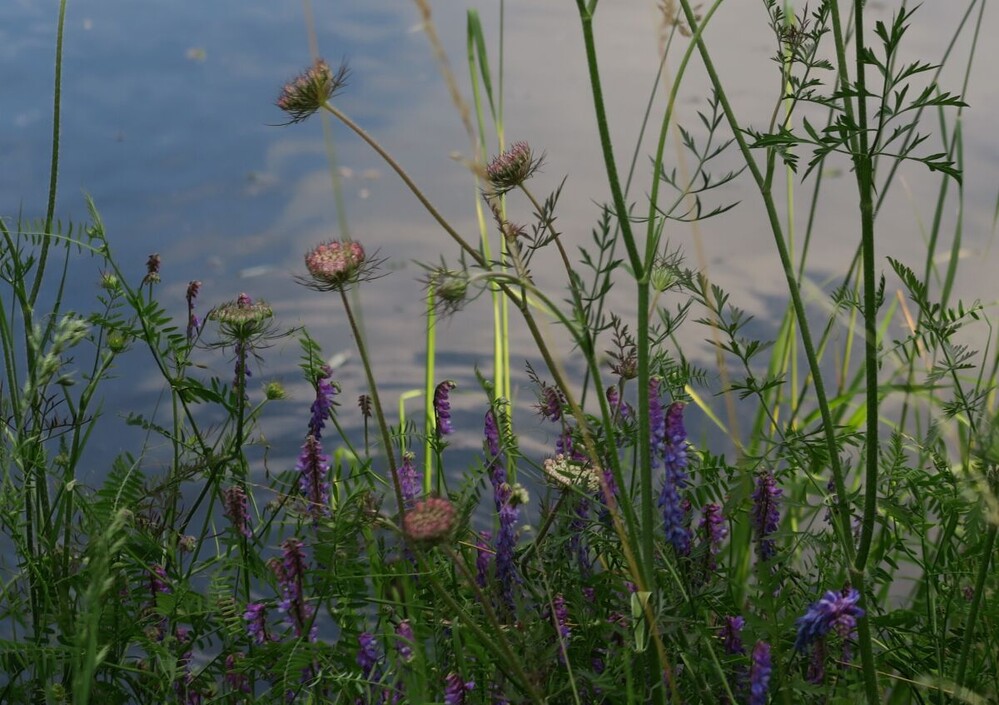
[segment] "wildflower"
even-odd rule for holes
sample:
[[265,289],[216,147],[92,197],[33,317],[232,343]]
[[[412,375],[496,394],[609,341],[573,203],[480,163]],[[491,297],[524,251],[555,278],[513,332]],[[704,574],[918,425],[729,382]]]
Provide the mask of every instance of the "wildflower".
[[264,388],[264,395],[267,400],[272,401],[280,400],[285,398],[286,394],[283,385],[279,382],[273,381],[266,384]]
[[244,489],[237,484],[223,491],[224,515],[229,518],[235,531],[245,537],[249,538],[253,535],[249,525],[247,502],[247,496]]
[[759,640],[754,647],[751,658],[750,679],[750,692],[748,705],[765,705],[767,698],[772,669],[770,644]]
[[200,331],[202,324],[194,312],[195,308],[195,300],[199,293],[201,286],[201,281],[194,280],[189,283],[186,293],[186,297],[188,312],[188,322],[186,332],[188,342],[192,342]]
[[489,542],[492,537],[490,532],[483,532],[476,542],[476,584],[480,587],[485,587],[488,579],[488,576],[493,554],[489,547]]
[[251,639],[255,644],[263,644],[272,639],[266,629],[266,605],[259,602],[253,602],[248,604],[242,618],[247,622],[247,633]]
[[[271,564],[281,586],[282,598],[279,603],[279,610],[286,614],[297,636],[302,637],[306,626],[311,622],[315,609],[306,603],[303,587],[307,563],[303,549],[303,544],[298,538],[288,538],[282,544],[282,557],[280,561],[273,560]],[[311,641],[316,639],[315,626],[309,635]]]
[[414,464],[415,455],[411,452],[407,451],[403,453],[401,466],[399,467],[398,474],[401,487],[404,504],[407,511],[412,509],[413,504],[421,492],[422,486],[421,474],[417,470]]
[[721,543],[727,534],[727,529],[724,523],[724,517],[718,504],[710,503],[703,507],[700,528],[707,551],[707,570],[714,571],[717,567],[716,555],[721,551]]
[[412,626],[409,620],[401,620],[395,629],[396,639],[396,650],[401,660],[407,663],[411,661],[414,657],[412,648],[414,643],[415,638]]
[[214,309],[209,313],[209,317],[218,322],[227,336],[239,341],[251,338],[263,331],[263,322],[273,317],[273,311],[269,304],[262,300],[254,302],[250,296],[245,293],[240,293],[236,300],[224,303]]
[[500,433],[493,409],[490,409],[485,416],[484,430],[486,446],[491,461],[495,461],[500,454]]
[[120,291],[120,281],[118,277],[114,272],[102,271],[100,274],[100,279],[99,284],[102,289],[114,293]]
[[451,408],[449,398],[449,394],[456,387],[456,383],[451,380],[443,380],[435,389],[433,401],[437,436],[439,437],[452,433],[453,429],[451,421]]
[[561,489],[576,487],[594,493],[600,491],[600,479],[601,471],[578,463],[571,460],[564,454],[560,453],[553,458],[546,458],[543,464],[543,470],[546,478],[552,486]]
[[422,281],[433,297],[435,311],[442,316],[448,316],[462,309],[469,299],[468,295],[469,277],[465,270],[452,270],[442,263],[440,266],[434,267],[425,266],[429,273]]
[[757,479],[756,488],[752,495],[753,502],[752,519],[753,528],[757,539],[757,553],[760,561],[770,560],[776,553],[776,543],[771,537],[778,529],[780,520],[779,499],[783,495],[783,490],[777,487],[776,480],[772,472],[768,471],[759,475]]
[[[678,555],[685,556],[690,554],[690,531],[687,525],[687,513],[679,493],[686,485],[686,476],[684,469],[687,465],[686,433],[683,423],[683,404],[675,401],[667,408],[662,416],[662,431],[658,434],[665,471],[664,481],[658,503],[662,511],[667,541],[673,545]],[[650,395],[650,418],[654,396]],[[655,434],[652,441],[656,442]]]
[[370,419],[372,416],[372,401],[370,395],[362,394],[358,398],[358,406],[364,419]]
[[475,685],[474,681],[463,681],[459,675],[451,671],[445,678],[444,705],[464,705],[465,701],[465,693],[474,689]]
[[147,271],[142,283],[145,284],[154,284],[160,282],[160,275],[161,257],[157,252],[149,255],[146,265]]
[[331,489],[329,477],[330,457],[324,454],[322,446],[318,438],[313,435],[308,435],[299,454],[296,469],[299,473],[299,488],[307,502],[307,512],[315,520],[330,515],[329,501]]
[[486,177],[495,195],[501,195],[521,185],[537,171],[543,160],[543,156],[535,158],[529,144],[520,140],[489,162],[486,168]]
[[627,420],[633,416],[633,410],[629,404],[621,397],[618,388],[612,385],[607,388],[606,396],[612,415],[619,421]]
[[558,388],[545,385],[542,385],[539,395],[539,403],[535,406],[544,419],[554,422],[558,421],[562,416],[562,408],[564,401],[563,395]]
[[865,612],[858,605],[861,595],[855,588],[849,587],[839,592],[827,591],[821,599],[810,606],[804,615],[797,619],[798,630],[794,649],[805,652],[812,643],[826,635],[833,628],[839,636],[844,639],[852,637],[857,619],[864,616]]
[[321,438],[321,432],[325,425],[326,419],[330,416],[334,403],[334,397],[339,391],[335,384],[331,381],[332,370],[328,365],[324,365],[318,372],[316,382],[316,397],[311,406],[311,417],[309,425],[309,433],[314,436],[317,440]]
[[242,653],[228,654],[225,659],[225,668],[224,681],[232,693],[251,693],[249,678],[245,673],[243,673],[236,669],[246,656]]
[[726,616],[719,637],[722,641],[726,653],[731,654],[742,654],[746,652],[743,643],[741,633],[745,623],[745,619],[740,616]]
[[304,121],[326,104],[340,88],[344,87],[349,71],[344,63],[334,72],[325,60],[317,58],[309,68],[285,85],[275,104],[291,118],[287,124],[292,124]]
[[169,586],[166,571],[163,565],[158,563],[152,565],[148,571],[150,592],[154,600],[157,594],[168,594],[172,592]]
[[382,659],[381,651],[378,645],[377,638],[369,632],[363,632],[358,637],[358,641],[360,648],[356,658],[356,662],[361,668],[365,678],[372,679]]
[[319,291],[332,291],[339,290],[357,281],[364,272],[366,261],[366,254],[360,243],[353,241],[334,241],[317,245],[305,255],[305,263],[311,279],[306,281],[307,285]]
[[562,641],[566,642],[570,639],[572,632],[568,622],[568,611],[564,597],[560,592],[552,598],[552,614],[555,626]]
[[447,538],[453,529],[456,521],[456,511],[454,506],[448,499],[440,497],[431,497],[425,500],[416,502],[412,510],[406,513],[403,521],[405,534],[410,541],[431,544],[439,542]]
[[497,488],[496,501],[500,504],[499,513],[499,532],[496,545],[496,570],[500,585],[501,594],[506,605],[512,613],[514,608],[513,589],[514,584],[519,581],[514,556],[516,541],[515,526],[519,516],[519,511],[513,500],[512,489],[508,483],[504,482]]

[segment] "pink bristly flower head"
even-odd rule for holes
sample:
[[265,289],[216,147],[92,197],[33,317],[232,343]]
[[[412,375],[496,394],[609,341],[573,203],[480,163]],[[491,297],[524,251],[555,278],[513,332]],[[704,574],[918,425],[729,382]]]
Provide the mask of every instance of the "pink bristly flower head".
[[416,502],[412,510],[406,513],[403,524],[404,532],[408,539],[416,543],[431,544],[438,543],[448,538],[455,526],[457,515],[455,507],[448,499],[441,497],[431,497],[425,500]]
[[346,65],[342,63],[335,72],[324,59],[318,57],[310,67],[286,84],[276,102],[277,106],[289,116],[288,125],[304,121],[326,104],[340,88],[344,87],[349,72]]
[[527,142],[520,141],[515,143],[508,149],[492,159],[486,168],[486,176],[494,195],[501,195],[521,185],[526,181],[539,169],[544,157],[535,157]]
[[342,241],[334,240],[318,245],[305,255],[305,263],[310,277],[303,282],[311,288],[321,291],[339,290],[359,280],[364,273],[367,260],[365,252],[360,243],[348,240]]

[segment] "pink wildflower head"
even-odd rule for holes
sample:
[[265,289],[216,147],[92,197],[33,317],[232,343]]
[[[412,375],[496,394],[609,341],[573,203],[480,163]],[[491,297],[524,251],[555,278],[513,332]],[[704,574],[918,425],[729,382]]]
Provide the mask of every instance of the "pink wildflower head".
[[360,243],[348,240],[342,241],[333,240],[319,245],[305,254],[305,263],[310,277],[302,280],[305,285],[320,291],[328,291],[339,290],[357,281],[370,270],[372,264],[367,258],[364,250]]
[[425,500],[416,502],[413,508],[405,514],[403,526],[405,535],[411,541],[418,543],[431,544],[438,543],[446,539],[452,531],[456,523],[456,510],[454,506],[448,499],[441,497],[431,497]]
[[345,83],[349,72],[345,63],[341,64],[335,72],[324,59],[318,58],[310,67],[286,84],[276,102],[277,106],[289,116],[288,124],[302,122],[324,106]]
[[491,160],[486,169],[486,177],[495,195],[501,195],[521,185],[531,177],[539,168],[543,160],[543,156],[535,157],[528,143],[521,141],[515,143],[508,149]]

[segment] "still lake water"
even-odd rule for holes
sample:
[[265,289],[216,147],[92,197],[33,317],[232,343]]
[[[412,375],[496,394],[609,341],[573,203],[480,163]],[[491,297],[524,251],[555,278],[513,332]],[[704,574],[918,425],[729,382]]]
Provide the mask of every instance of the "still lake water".
[[[69,3],[66,27],[59,217],[85,222],[84,193],[91,194],[101,212],[117,258],[140,279],[147,255],[158,251],[164,259],[159,297],[182,321],[185,289],[191,278],[203,281],[200,311],[243,292],[271,302],[283,326],[307,325],[328,355],[354,350],[343,313],[335,301],[294,284],[306,248],[339,234],[320,120],[286,128],[273,102],[282,84],[310,62],[303,4],[269,0],[96,0]],[[337,104],[387,146],[460,231],[475,234],[474,187],[453,152],[468,153],[468,142],[420,27],[416,5],[398,0],[314,3],[319,49],[332,62],[349,57],[353,76]],[[600,202],[607,201],[575,2],[520,0],[506,3],[506,140],[526,139],[548,156],[534,189],[543,195],[568,175],[557,216],[569,250],[588,243]],[[362,287],[360,297],[374,363],[390,411],[401,391],[421,386],[424,306],[416,261],[435,262],[443,254],[453,262],[456,249],[376,155],[338,124],[333,130],[351,236],[386,259],[391,275]],[[3,0],[0,17],[0,216],[36,218],[44,213],[49,153],[52,67],[57,1]],[[995,301],[996,252],[991,246],[999,164],[994,122],[999,114],[999,42],[984,40],[966,94],[964,256],[957,296]],[[708,203],[742,202],[739,207],[699,227],[709,275],[732,293],[732,301],[770,327],[784,299],[776,254],[750,180],[745,175]],[[658,63],[659,19],[655,1],[604,2],[597,15],[598,45],[619,164],[630,158]],[[731,2],[718,13],[707,36],[743,125],[764,126],[773,108],[775,80],[763,2]],[[459,380],[457,447],[478,449],[486,401],[475,382],[474,367],[490,372],[489,310],[484,298],[439,329],[439,377]],[[919,165],[904,166],[878,221],[878,256],[892,255],[918,268],[939,182]],[[143,437],[124,425],[119,409],[151,414],[161,397],[161,382],[144,372],[149,360],[138,348],[121,360],[97,435],[93,482],[98,482],[108,459],[121,450],[138,451]],[[857,243],[856,191],[846,163],[826,180],[811,251],[810,282],[824,286],[840,277]],[[266,417],[264,429],[276,448],[275,465],[291,463],[311,401],[297,374],[298,345],[291,341],[271,349],[254,379],[283,381],[290,399]],[[917,12],[907,39],[909,56],[939,61],[966,5],[928,2]],[[464,89],[465,2],[435,3],[435,23]],[[680,99],[679,120],[695,129],[706,91],[702,73],[693,69]],[[352,419],[364,378],[355,355],[337,373],[344,390],[342,414]],[[72,277],[72,301],[93,302],[98,272],[85,262]],[[692,228],[673,225],[667,235],[697,268]],[[960,91],[967,36],[941,81],[946,90]],[[537,356],[519,325],[511,337],[514,365]],[[704,330],[689,323],[682,339],[708,365]],[[498,22],[496,3],[482,3],[483,22],[494,39]],[[647,188],[647,169],[640,168],[631,196],[640,202]],[[799,188],[798,228],[803,227],[810,182]],[[534,450],[550,447],[551,435],[539,428],[530,441]],[[995,13],[986,16],[982,37],[998,36]],[[946,250],[957,214],[952,207],[945,215]],[[621,289],[611,299],[624,312],[632,293]],[[892,7],[872,2],[870,10],[887,22]],[[560,288],[561,280],[538,267],[538,279]],[[579,370],[568,347],[562,349],[569,372]],[[532,392],[521,383],[518,404],[529,405]],[[711,377],[705,395],[718,391],[718,379]],[[736,164],[731,158],[715,168],[720,172]],[[641,153],[653,151],[652,134]]]

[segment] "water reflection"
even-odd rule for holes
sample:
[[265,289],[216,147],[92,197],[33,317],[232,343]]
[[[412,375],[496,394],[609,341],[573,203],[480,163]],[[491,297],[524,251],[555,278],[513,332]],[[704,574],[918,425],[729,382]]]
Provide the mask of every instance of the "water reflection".
[[[204,306],[232,298],[242,290],[271,302],[285,326],[307,325],[329,355],[353,347],[337,302],[294,285],[305,249],[338,233],[331,175],[318,121],[285,129],[272,102],[281,84],[309,61],[302,15],[294,2],[195,2],[105,0],[70,9],[67,30],[60,215],[83,220],[82,190],[94,195],[118,256],[138,276],[147,254],[160,251],[165,265],[161,297],[179,317],[188,280],[202,279]],[[385,143],[460,230],[475,238],[475,192],[467,172],[451,155],[468,152],[468,143],[409,3],[381,0],[316,8],[320,48],[333,60],[349,55],[354,75],[339,105]],[[542,196],[568,175],[556,222],[570,251],[586,245],[606,195],[574,3],[509,2],[507,6],[506,127],[508,140],[526,138],[549,155],[535,190]],[[424,299],[413,260],[436,261],[457,251],[396,178],[355,137],[333,127],[351,234],[387,259],[392,275],[363,287],[359,294],[376,369],[389,399],[421,382]],[[0,104],[0,210],[6,215],[42,213],[47,176],[51,60],[56,4],[19,1],[0,7],[0,57],[6,70]],[[783,284],[763,215],[748,179],[740,179],[721,198],[742,205],[699,228],[707,270],[748,312],[770,321]],[[604,4],[597,20],[603,74],[619,161],[629,160],[656,69],[660,33],[655,2]],[[968,257],[958,295],[976,297],[994,264],[989,244],[998,156],[989,123],[999,98],[992,82],[972,80],[964,135],[967,209],[962,213]],[[774,79],[763,3],[729,3],[708,33],[715,58],[745,124],[762,124],[772,111]],[[485,298],[439,328],[443,353],[438,373],[459,380],[456,407],[467,414],[462,446],[475,450],[486,397],[475,392],[474,369],[490,370],[489,313]],[[857,239],[855,189],[844,164],[826,176],[811,253],[809,281],[825,289],[843,273]],[[878,220],[880,254],[918,257],[939,181],[917,165],[908,165]],[[269,350],[260,378],[283,380],[292,390],[286,412],[266,419],[265,430],[270,439],[297,439],[309,392],[297,379],[297,346],[292,341]],[[142,350],[122,360],[119,380],[108,387],[113,409],[154,409],[161,384],[145,375]],[[940,57],[957,19],[952,9],[933,5],[920,8],[909,37],[912,56]],[[461,5],[438,6],[437,28],[464,83],[464,17]],[[681,97],[680,120],[697,127],[696,111],[705,109],[703,76],[695,68]],[[142,439],[108,411],[102,443],[108,455]],[[347,414],[364,385],[355,357],[339,371]],[[75,294],[86,301],[96,292],[96,273],[84,265],[72,280]],[[672,226],[666,234],[697,266],[692,228]],[[532,343],[518,325],[511,343],[515,364],[536,359]],[[709,364],[704,331],[690,324],[680,339]],[[558,269],[539,261],[534,274],[547,287],[561,288]],[[631,198],[641,204],[647,184],[646,159],[641,155]],[[992,43],[979,47],[978,67],[996,65],[998,48]],[[627,312],[632,292],[620,288],[609,299],[614,308]],[[513,201],[514,219],[528,220],[529,208]],[[955,67],[943,81],[956,90],[962,74]],[[572,348],[562,342],[563,362],[573,369]],[[539,449],[551,440],[540,431],[533,442]],[[733,155],[715,167],[722,171],[737,164]],[[521,385],[518,400],[527,404],[531,393]],[[297,440],[281,450],[293,459]],[[495,35],[495,16],[486,15],[486,24]]]

